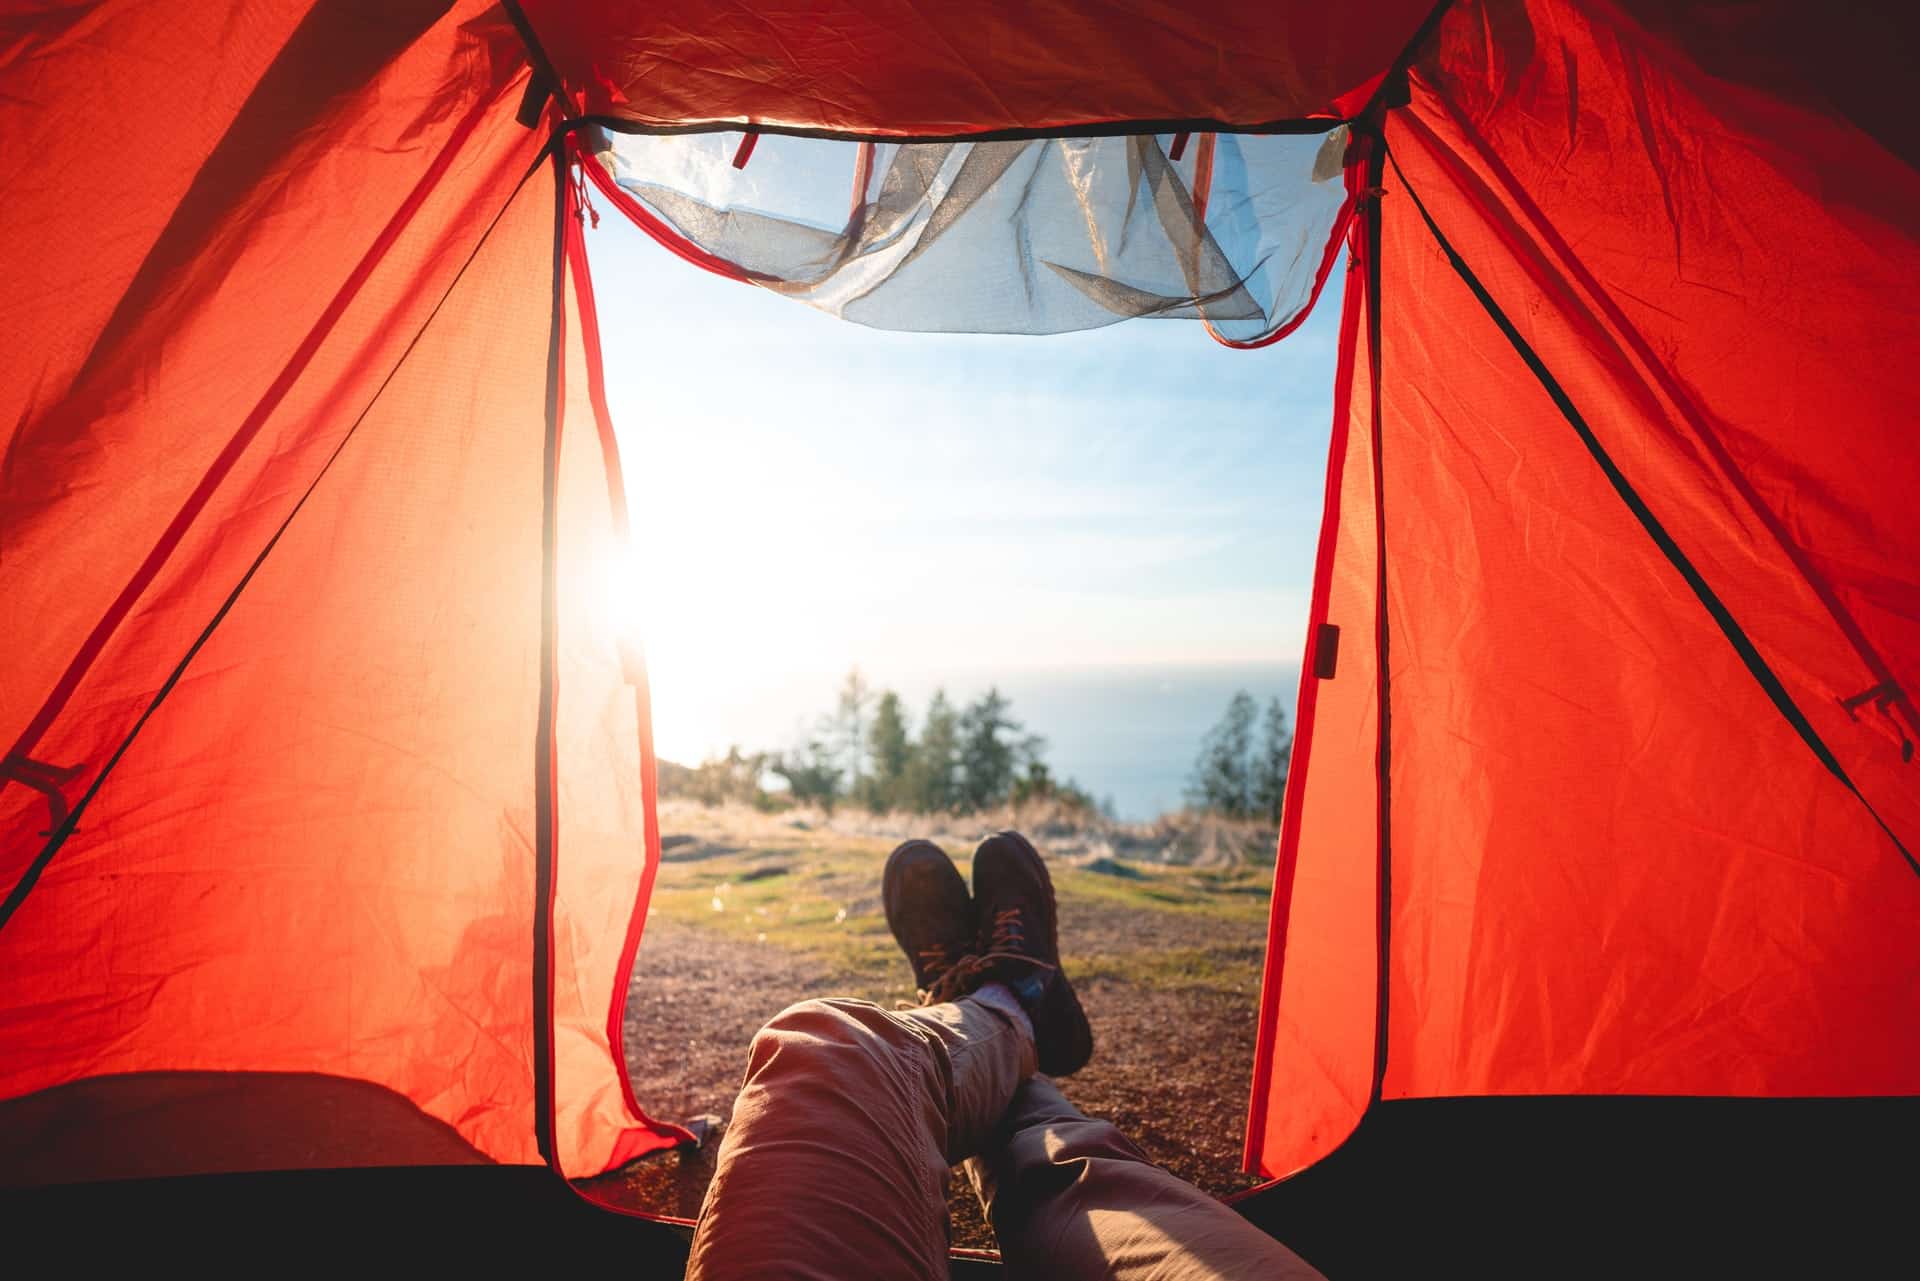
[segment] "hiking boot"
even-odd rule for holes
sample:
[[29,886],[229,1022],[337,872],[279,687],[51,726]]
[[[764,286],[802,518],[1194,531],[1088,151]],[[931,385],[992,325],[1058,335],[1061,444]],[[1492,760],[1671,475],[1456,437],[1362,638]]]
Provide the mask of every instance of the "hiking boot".
[[897,847],[887,859],[882,880],[882,898],[888,927],[911,963],[920,1004],[956,999],[965,993],[965,982],[983,982],[960,964],[975,950],[975,921],[973,904],[961,874],[943,850],[927,840],[910,840]]
[[981,959],[990,966],[990,977],[1012,989],[1033,1023],[1039,1071],[1053,1077],[1071,1074],[1086,1064],[1092,1053],[1092,1033],[1085,1014],[1060,965],[1056,902],[1049,874],[1037,850],[1018,832],[1004,831],[984,840],[975,852],[972,874]]

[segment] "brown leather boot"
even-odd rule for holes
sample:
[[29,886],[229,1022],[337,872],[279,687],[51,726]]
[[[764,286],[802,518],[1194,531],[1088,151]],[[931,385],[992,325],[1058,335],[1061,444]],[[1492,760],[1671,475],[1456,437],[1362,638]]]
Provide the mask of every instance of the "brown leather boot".
[[974,904],[979,923],[978,952],[989,979],[1006,984],[1015,994],[1033,1022],[1039,1071],[1051,1076],[1065,1076],[1082,1068],[1092,1055],[1093,1035],[1082,1008],[1060,965],[1056,901],[1049,874],[1037,850],[1019,833],[1006,830],[984,840],[975,852],[972,870]]
[[887,859],[882,880],[882,899],[889,928],[911,963],[920,1004],[955,999],[982,981],[960,965],[975,951],[976,927],[973,903],[961,874],[943,850],[927,840],[910,840],[897,847]]

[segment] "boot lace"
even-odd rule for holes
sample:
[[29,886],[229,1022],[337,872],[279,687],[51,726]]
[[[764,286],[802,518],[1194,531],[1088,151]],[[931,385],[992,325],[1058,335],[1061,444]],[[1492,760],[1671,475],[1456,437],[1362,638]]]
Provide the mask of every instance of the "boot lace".
[[993,929],[984,953],[963,955],[948,961],[946,949],[939,947],[922,948],[919,953],[923,971],[931,978],[928,986],[917,993],[922,1006],[952,1001],[970,993],[997,975],[1002,962],[1010,962],[1043,971],[1052,970],[1054,966],[1025,953],[1024,922],[1021,909],[1014,907],[996,911]]
[[996,953],[1024,953],[1024,918],[1020,908],[1014,907],[999,910],[996,914],[989,950]]

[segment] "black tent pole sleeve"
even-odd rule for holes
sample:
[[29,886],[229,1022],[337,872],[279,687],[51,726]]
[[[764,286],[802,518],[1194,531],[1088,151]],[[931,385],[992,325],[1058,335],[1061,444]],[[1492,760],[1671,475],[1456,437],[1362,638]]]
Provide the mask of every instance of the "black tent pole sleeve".
[[1556,378],[1441,231],[1394,158],[1388,156],[1395,173],[1440,250],[1579,437],[1610,485],[1669,563],[1678,571],[1766,695],[1820,763],[1860,802],[1916,875],[1920,875],[1920,863],[1857,787],[1740,624],[1611,457]]
[[1386,110],[1406,105],[1408,98],[1408,78],[1411,66],[1437,31],[1441,22],[1452,7],[1453,0],[1438,0],[1398,55],[1364,109],[1356,116],[1356,120],[1383,121]]
[[547,359],[542,479],[541,586],[538,707],[534,756],[535,864],[532,974],[534,1121],[538,1151],[549,1166],[559,1169],[553,1132],[555,1109],[553,1006],[553,918],[557,833],[555,708],[557,688],[557,511],[563,345],[567,180],[565,148],[553,145],[550,158],[555,186],[554,202],[551,318]]
[[1377,852],[1376,957],[1377,972],[1376,1035],[1370,1104],[1381,1099],[1388,1060],[1392,904],[1391,811],[1391,766],[1388,578],[1383,427],[1382,380],[1381,254],[1383,163],[1386,143],[1383,128],[1373,134],[1367,163],[1365,204],[1363,212],[1364,280],[1367,320],[1370,435],[1372,452],[1376,566],[1375,625],[1377,698],[1376,797]]
[[532,72],[526,97],[516,118],[529,129],[538,124],[538,111],[548,97],[553,97],[559,106],[556,116],[565,116],[566,108],[563,85],[554,66],[539,41],[536,33],[517,0],[502,0],[504,9],[526,48]]

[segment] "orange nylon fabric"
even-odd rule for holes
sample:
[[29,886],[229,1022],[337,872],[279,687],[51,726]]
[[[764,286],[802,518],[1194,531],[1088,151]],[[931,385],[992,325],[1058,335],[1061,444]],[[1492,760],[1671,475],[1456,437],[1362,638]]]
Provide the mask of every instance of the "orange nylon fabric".
[[[135,598],[150,612],[200,531],[218,528],[219,503],[201,489],[210,474],[224,473],[231,494],[270,454],[309,443],[298,425],[364,401],[423,312],[434,281],[420,278],[421,259],[457,242],[453,223],[490,216],[500,205],[493,168],[527,141],[510,126],[522,55],[504,21],[462,29],[481,7],[434,22],[443,7],[408,5],[380,20],[336,6],[196,6],[186,15],[164,6],[123,6],[55,21],[18,19],[0,149],[18,167],[0,221],[0,267],[22,286],[9,292],[4,335],[10,355],[0,409],[7,436],[0,500],[7,524],[0,593],[33,627],[15,631],[0,710],[0,756],[14,750],[64,766],[92,757],[43,740],[52,720],[75,730],[52,696],[87,653],[112,643]],[[184,77],[197,91],[166,112],[128,112],[102,140],[99,102],[174,99]],[[76,193],[101,188],[100,155],[113,155],[112,197],[76,204]],[[117,718],[89,740],[114,740],[125,725]],[[488,189],[493,203],[467,209],[476,189]],[[145,587],[115,608],[117,595],[137,580]]]
[[[1418,228],[1400,221],[1387,233],[1386,260],[1424,302],[1420,320],[1396,313],[1382,354],[1402,376],[1388,384],[1389,598],[1392,615],[1392,894],[1386,1097],[1500,1093],[1599,1093],[1805,1095],[1904,1093],[1920,1087],[1913,1032],[1920,973],[1910,934],[1920,884],[1862,806],[1812,757],[1614,494],[1517,359],[1494,345],[1464,356],[1458,340],[1490,325]],[[1578,362],[1578,342],[1541,336],[1543,353],[1556,370]]]
[[[510,117],[523,70],[510,25],[462,26],[455,16],[423,34],[331,15],[272,24],[251,14],[229,42],[193,27],[95,31],[98,42],[60,41],[18,70],[39,80],[77,60],[71,84],[43,84],[33,109],[7,113],[21,141],[43,146],[88,127],[86,51],[109,82],[142,68],[156,93],[185,67],[202,67],[209,87],[179,131],[203,144],[185,155],[157,115],[125,124],[125,198],[100,202],[82,219],[72,210],[72,175],[59,170],[35,198],[7,202],[6,267],[46,283],[8,313],[7,441],[2,496],[7,554],[0,562],[0,595],[34,626],[17,630],[0,699],[0,754],[83,770],[64,790],[74,801],[200,627],[394,362],[534,153]],[[48,816],[41,795],[15,782],[0,791],[0,880],[11,887]],[[308,59],[339,62],[339,78],[303,76]],[[71,312],[53,308],[64,273]],[[243,67],[228,64],[256,45],[268,48]],[[140,56],[112,55],[124,39]]]
[[[1443,255],[1392,170],[1385,179],[1383,409],[1391,731],[1389,975],[1383,1096],[1584,1093],[1816,1096],[1920,1092],[1920,881],[1886,832],[1795,732]],[[1413,105],[1388,117],[1392,153],[1448,238],[1557,378],[1596,436],[1726,606],[1860,791],[1911,850],[1920,836],[1920,764],[1902,761],[1920,646],[1912,568],[1920,559],[1904,363],[1920,343],[1920,188],[1910,167],[1802,88],[1765,93],[1749,59],[1738,85],[1715,77],[1609,4],[1462,0],[1415,69]],[[1321,1065],[1352,1063],[1351,1017],[1300,1021],[1293,1069],[1279,1040],[1249,1161],[1280,1174],[1323,1154],[1328,1138],[1281,1122],[1287,1107],[1324,1116],[1349,1108],[1353,1086]],[[1297,860],[1362,858],[1348,824],[1367,811],[1374,742],[1330,738],[1313,727]],[[1332,948],[1291,903],[1280,972]],[[1301,999],[1269,988],[1263,1016],[1284,1023]],[[1332,805],[1313,800],[1328,769],[1350,779]],[[1892,696],[1846,711],[1841,702],[1881,683]]]
[[554,986],[556,1131],[563,1172],[590,1175],[681,1139],[685,1131],[647,1121],[630,1095],[619,1034],[628,980],[660,851],[654,801],[645,665],[635,628],[634,585],[644,580],[628,536],[619,454],[604,402],[581,220],[577,202],[567,223],[566,340],[558,487],[559,684],[556,716],[558,841],[554,933]]
[[[1739,618],[1841,763],[1911,851],[1920,849],[1920,776],[1900,745],[1920,738],[1920,711],[1912,702],[1920,644],[1920,523],[1896,496],[1920,488],[1920,452],[1912,448],[1907,360],[1920,345],[1920,313],[1910,286],[1920,278],[1920,174],[1822,103],[1765,97],[1694,71],[1684,52],[1638,30],[1632,17],[1599,3],[1518,5],[1502,0],[1476,30],[1472,6],[1451,17],[1421,74],[1402,152],[1431,150],[1442,172],[1417,188],[1454,186],[1463,210],[1440,225],[1491,287],[1553,313],[1570,333],[1570,358],[1548,361],[1573,393],[1617,458],[1637,449],[1632,481]],[[1901,692],[1885,710],[1869,703],[1850,715],[1840,701],[1889,683]],[[1598,100],[1627,105],[1609,117],[1581,107]]]
[[[1343,308],[1328,489],[1296,722],[1296,739],[1277,868],[1248,1133],[1248,1166],[1276,1178],[1324,1157],[1354,1129],[1372,1093],[1377,1006],[1378,670],[1376,659],[1377,537],[1363,246],[1357,235],[1351,245]],[[1284,1152],[1284,1167],[1263,1156]]]
[[[48,6],[0,17],[0,270],[9,286],[0,322],[0,593],[11,623],[0,707],[0,1099],[91,1076],[169,1069],[340,1073],[389,1086],[495,1159],[534,1161],[538,1120],[564,1173],[589,1173],[673,1139],[626,1094],[618,1051],[622,991],[656,858],[644,672],[606,598],[632,583],[577,222],[556,245],[554,172],[535,163],[548,131],[516,123],[528,56],[504,10],[482,2],[232,3]],[[1911,28],[1769,1],[1676,9],[1646,0],[1457,0],[1413,66],[1411,104],[1388,115],[1383,235],[1358,247],[1383,275],[1378,308],[1350,298],[1296,768],[1280,852],[1248,1159],[1271,1174],[1295,1170],[1335,1147],[1375,1096],[1566,1092],[1827,1095],[1920,1092],[1920,881],[1894,840],[1920,850],[1920,585],[1908,366],[1920,342],[1920,148],[1892,90]],[[899,137],[1195,118],[1244,125],[1357,111],[1430,7],[1406,0],[1356,21],[1335,5],[1040,4],[990,12],[851,0],[774,17],[730,0],[657,9],[540,0],[525,7],[573,107],[648,127],[728,120]],[[1444,256],[1412,206],[1410,182],[1858,791],[1856,797],[1795,730]],[[181,675],[68,837],[49,845],[177,672]],[[549,436],[547,354],[562,249],[558,423]],[[1341,629],[1337,668],[1316,676],[1322,622]],[[1381,762],[1386,762],[1388,877],[1379,878]],[[1374,624],[1385,613],[1388,669],[1377,671]]]
[[497,1158],[532,1161],[532,744],[537,675],[539,470],[547,306],[513,279],[537,280],[551,253],[552,205],[541,171],[505,215],[468,273],[168,702],[149,724],[0,938],[10,968],[7,1094],[90,1075],[151,1069],[325,1070],[393,1085]]
[[[528,74],[523,44],[499,8],[468,6],[125,7],[19,25],[7,67],[6,155],[48,157],[6,205],[5,268],[32,286],[8,301],[7,447],[0,594],[14,619],[0,714],[11,748],[0,798],[0,887],[11,893],[316,477],[325,475],[0,931],[0,1098],[101,1074],[169,1070],[325,1072],[389,1085],[496,1160],[534,1161],[534,721],[540,682],[541,478],[556,222],[551,172],[528,174],[547,135],[514,120]],[[560,874],[553,914],[558,1164],[585,1174],[667,1140],[633,1116],[607,1027],[646,855],[635,697],[584,587],[563,581],[559,618]],[[563,459],[559,559],[599,558],[610,538],[608,463],[589,415]],[[176,102],[182,82],[195,89],[173,113],[135,113],[117,124],[113,199],[67,164],[74,138],[98,134],[96,91]],[[577,364],[584,326],[566,327]]]
[[884,136],[947,136],[1015,129],[1061,129],[1109,122],[1210,120],[1237,126],[1355,113],[1433,7],[1432,0],[1384,0],[1369,6],[1363,21],[1341,6],[1307,0],[1235,0],[1198,7],[1162,0],[1036,0],[1018,5],[934,6],[903,0],[844,0],[775,8],[739,0],[687,0],[643,7],[607,0],[523,0],[522,8],[576,109],[651,127],[735,121]]

